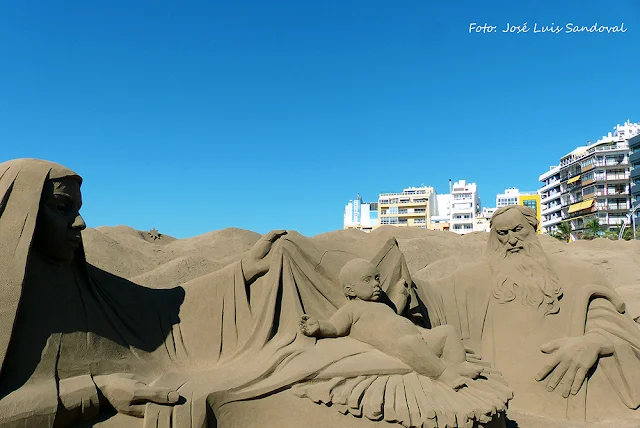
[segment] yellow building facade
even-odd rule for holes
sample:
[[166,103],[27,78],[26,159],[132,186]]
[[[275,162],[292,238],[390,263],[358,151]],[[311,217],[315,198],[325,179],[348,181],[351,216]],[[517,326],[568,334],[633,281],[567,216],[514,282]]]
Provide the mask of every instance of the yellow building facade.
[[518,204],[524,206],[531,208],[535,211],[538,224],[538,228],[537,233],[540,234],[542,233],[541,224],[541,214],[540,195],[537,193],[533,193],[529,194],[520,194],[518,198]]

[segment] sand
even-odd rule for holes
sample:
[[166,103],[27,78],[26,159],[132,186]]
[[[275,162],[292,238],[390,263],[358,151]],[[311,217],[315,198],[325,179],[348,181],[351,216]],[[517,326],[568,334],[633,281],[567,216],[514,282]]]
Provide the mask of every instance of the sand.
[[[241,258],[259,240],[260,234],[237,228],[230,228],[211,232],[188,239],[176,239],[164,234],[160,239],[152,240],[147,232],[138,231],[126,226],[115,226],[84,230],[83,236],[87,259],[91,263],[103,269],[142,285],[157,288],[173,287],[214,271]],[[461,236],[450,232],[434,231],[417,228],[384,226],[371,233],[396,238],[413,276],[433,280],[448,274],[457,266],[476,259],[484,254],[488,234],[482,231]],[[542,246],[550,257],[558,255],[588,263],[599,269],[624,298],[630,301],[640,301],[640,241],[613,241],[605,239],[564,243],[545,235],[539,235]],[[367,234],[356,230],[340,230],[313,236],[312,240],[343,249],[354,248],[362,244]]]
[[[177,286],[221,268],[243,257],[261,236],[255,232],[234,228],[219,230],[188,239],[177,239],[162,234],[160,239],[155,239],[146,232],[141,232],[125,226],[90,228],[83,232],[85,249],[88,261],[96,266],[145,286],[156,288],[165,288]],[[399,228],[386,226],[371,232],[386,237],[395,237],[405,256],[408,266],[413,277],[435,280],[448,274],[463,263],[476,260],[484,254],[488,233],[480,232],[462,236],[449,232],[433,231],[415,228]],[[602,239],[564,243],[542,234],[539,238],[544,249],[550,257],[560,256],[588,263],[600,270],[625,300],[633,318],[640,316],[640,241],[613,241]],[[312,240],[320,242],[325,246],[344,249],[354,248],[363,244],[366,234],[356,230],[341,230],[313,236]],[[513,415],[518,422],[510,427],[528,428],[593,427],[604,428],[612,423],[571,424],[566,421],[556,421],[537,416]],[[319,406],[311,406],[304,402],[295,405],[308,406],[310,412],[322,413],[326,418],[337,417],[331,412],[322,412]],[[626,425],[626,421],[620,421],[619,427],[629,428],[634,425]],[[398,426],[390,423],[383,426]]]

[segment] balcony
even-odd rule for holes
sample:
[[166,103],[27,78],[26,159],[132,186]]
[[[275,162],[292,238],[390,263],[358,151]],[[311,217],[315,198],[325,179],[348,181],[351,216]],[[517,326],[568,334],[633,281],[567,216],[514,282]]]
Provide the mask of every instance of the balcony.
[[587,200],[578,200],[571,204],[568,208],[567,214],[567,218],[571,219],[576,217],[580,217],[595,211],[594,202],[596,201],[593,199],[589,199]]
[[556,179],[556,180],[551,181],[547,184],[545,184],[541,187],[540,191],[543,192],[549,189],[553,188],[557,186],[561,183],[561,180],[560,179]]
[[541,211],[541,215],[543,215],[560,210],[562,208],[562,204],[555,204],[557,205],[550,206],[542,209]]
[[598,211],[617,212],[625,212],[629,211],[630,208],[628,204],[610,204],[606,205],[600,205],[596,206],[596,210]]
[[543,227],[548,227],[559,223],[563,221],[562,216],[554,216],[556,217],[544,218],[543,218],[541,223]]
[[620,182],[629,181],[631,176],[630,172],[623,173],[625,174],[620,173],[616,174],[607,174],[597,175],[592,179],[588,181],[583,182],[583,187],[584,187],[595,182],[600,182],[598,183],[607,182],[616,182],[616,181]]
[[[597,191],[592,195],[598,196],[602,196],[607,197],[607,196],[611,197],[616,196],[629,196],[630,194],[628,190],[625,190],[621,191]],[[587,198],[586,194],[585,196],[585,200]]]
[[582,173],[585,173],[590,171],[594,169],[595,168],[595,164],[592,163],[582,168]]
[[428,202],[428,200],[416,200],[412,201],[401,201],[400,200],[399,205],[408,206],[412,205],[415,206],[425,206]]
[[400,217],[406,218],[407,217],[420,217],[424,218],[426,215],[426,213],[424,212],[420,213],[403,211],[404,210],[399,210],[397,215]]
[[555,199],[561,196],[562,192],[558,190],[559,191],[549,192],[545,194],[541,194],[541,201],[546,201]]

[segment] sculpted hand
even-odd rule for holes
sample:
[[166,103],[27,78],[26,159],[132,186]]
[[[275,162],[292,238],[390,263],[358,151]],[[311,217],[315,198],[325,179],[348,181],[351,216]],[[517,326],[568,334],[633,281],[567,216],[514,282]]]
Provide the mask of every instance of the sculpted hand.
[[262,236],[258,242],[254,246],[251,250],[251,254],[254,260],[261,260],[268,254],[271,249],[273,243],[280,237],[288,233],[286,230],[273,230],[268,233]]
[[267,256],[271,249],[274,242],[279,238],[288,232],[285,230],[274,230],[261,237],[259,241],[254,245],[250,251],[250,256],[242,260],[242,267],[246,281],[250,281],[256,277],[265,273],[268,271],[270,262]]
[[405,278],[401,278],[396,284],[397,289],[400,294],[408,297],[410,294],[409,284],[407,282]]
[[132,375],[119,373],[115,374],[93,377],[94,381],[99,390],[102,395],[101,400],[109,403],[120,413],[136,417],[144,417],[145,404],[149,402],[165,405],[172,405],[176,404],[180,397],[178,392],[169,388],[155,387],[149,386],[143,382],[138,380]]
[[586,378],[587,373],[594,365],[603,351],[607,349],[606,339],[598,334],[589,334],[579,337],[563,338],[546,343],[541,347],[541,351],[548,354],[552,354],[552,359],[536,376],[536,381],[541,381],[549,376],[547,383],[547,390],[552,391],[558,387],[563,397],[568,397],[570,393],[575,395],[580,389]]
[[307,336],[315,336],[320,330],[320,325],[318,319],[312,316],[306,314],[301,317],[300,326],[302,332]]

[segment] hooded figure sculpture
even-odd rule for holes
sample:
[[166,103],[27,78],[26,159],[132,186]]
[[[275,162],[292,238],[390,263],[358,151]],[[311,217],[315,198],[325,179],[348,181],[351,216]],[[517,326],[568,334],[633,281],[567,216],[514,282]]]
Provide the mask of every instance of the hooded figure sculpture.
[[[86,227],[79,212],[82,202],[80,190],[82,180],[76,173],[54,163],[30,159],[0,163],[0,426],[63,426],[77,419],[87,419],[97,415],[100,404],[110,403],[120,411],[139,416],[146,401],[167,404],[175,403],[179,396],[169,388],[152,388],[129,374],[155,377],[173,362],[166,343],[179,340],[172,328],[178,321],[178,312],[184,296],[183,289],[150,290],[104,272],[86,263],[80,232]],[[122,391],[131,392],[128,398]]]
[[[295,232],[275,231],[263,236],[241,260],[172,289],[162,290],[141,286],[98,269],[86,262],[80,232],[86,227],[79,213],[82,203],[79,175],[55,163],[23,158],[0,164],[0,427],[41,427],[66,426],[104,414],[103,409],[117,410],[112,426],[141,426],[143,416],[144,426],[205,427],[213,407],[240,400],[264,396],[297,384],[310,398],[318,386],[327,387],[326,382],[342,381],[330,387],[349,388],[359,392],[350,411],[372,418],[394,418],[406,413],[405,421],[451,417],[466,421],[468,417],[488,422],[511,396],[497,377],[488,373],[489,379],[474,381],[465,393],[450,390],[446,409],[433,407],[433,400],[424,395],[431,389],[439,395],[438,385],[419,387],[421,379],[399,360],[349,337],[320,341],[300,333],[298,323],[303,313],[327,319],[348,301],[338,286],[338,272],[350,260],[360,256],[372,261],[381,274],[381,288],[391,295],[402,277],[411,283],[409,272],[397,242],[382,235],[365,237],[356,247],[303,237]],[[427,312],[430,297],[413,288],[406,315],[428,327],[432,315]],[[395,390],[419,391],[398,401]],[[396,410],[387,410],[390,396]],[[481,406],[473,395],[484,396]]]

